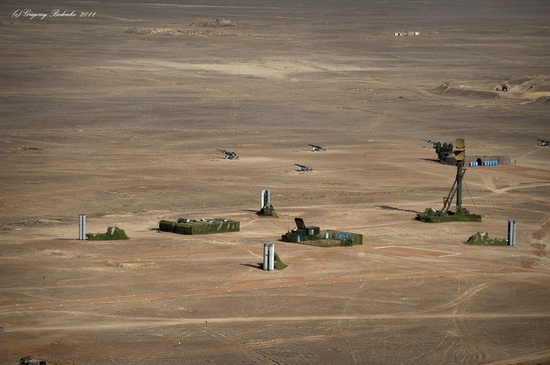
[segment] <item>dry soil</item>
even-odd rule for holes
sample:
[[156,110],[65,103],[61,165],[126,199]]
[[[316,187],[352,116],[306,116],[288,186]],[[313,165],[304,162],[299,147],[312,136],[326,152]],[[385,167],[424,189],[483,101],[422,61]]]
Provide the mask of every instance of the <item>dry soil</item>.
[[[546,0],[516,1],[280,1],[271,3],[247,0],[182,2],[68,1],[5,1],[0,4],[0,327],[0,365],[15,364],[25,355],[59,365],[98,364],[550,364],[550,146],[541,146],[537,139],[550,139],[550,6]],[[467,155],[509,155],[511,165],[466,168],[463,205],[484,218],[480,223],[424,224],[413,218],[428,207],[440,209],[454,181],[457,168],[437,162],[434,150],[423,139],[452,142],[465,138]],[[323,248],[280,242],[281,235],[294,227],[294,217],[302,217],[308,225],[363,234],[363,246]],[[156,231],[160,219],[179,219],[224,217],[241,221],[241,232],[202,236],[186,236]],[[516,246],[474,247],[462,243],[477,232],[488,232],[491,238],[506,238],[508,219],[517,221]],[[78,241],[79,214],[87,214],[87,233],[104,233],[110,225],[120,227],[131,237],[129,241]],[[260,270],[262,245],[270,241],[288,268],[272,272]],[[260,190],[269,188],[278,218],[259,218]],[[227,160],[216,148],[237,152],[239,160]],[[312,172],[298,173],[295,164],[311,166]],[[313,152],[307,144],[323,145],[327,151]]]

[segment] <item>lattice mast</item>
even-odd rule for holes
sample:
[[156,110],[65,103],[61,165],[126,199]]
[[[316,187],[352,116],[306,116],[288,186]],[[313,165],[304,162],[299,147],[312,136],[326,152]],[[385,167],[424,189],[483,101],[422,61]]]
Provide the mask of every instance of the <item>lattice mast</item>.
[[465,171],[464,167],[465,151],[465,144],[464,139],[458,138],[460,139],[456,139],[454,154],[457,165],[457,171],[455,181],[448,195],[444,200],[444,204],[443,208],[439,211],[439,215],[442,216],[448,213],[455,195],[456,195],[456,212],[462,212],[462,183]]

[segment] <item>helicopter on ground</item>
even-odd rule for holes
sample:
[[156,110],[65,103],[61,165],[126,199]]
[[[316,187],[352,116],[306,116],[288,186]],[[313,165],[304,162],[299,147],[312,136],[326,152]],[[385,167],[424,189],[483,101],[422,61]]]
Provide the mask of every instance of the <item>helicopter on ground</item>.
[[550,140],[537,139],[540,143],[541,146],[550,146]]

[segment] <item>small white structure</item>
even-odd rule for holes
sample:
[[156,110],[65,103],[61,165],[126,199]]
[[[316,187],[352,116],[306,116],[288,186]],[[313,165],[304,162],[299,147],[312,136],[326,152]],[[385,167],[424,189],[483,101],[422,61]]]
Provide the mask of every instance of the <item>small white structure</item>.
[[274,255],[275,257],[274,248],[274,244],[272,243],[264,243],[263,254],[263,270],[269,271],[273,271],[274,269]]
[[80,214],[79,217],[79,240],[86,240],[86,215],[84,214]]
[[414,32],[413,32],[406,30],[408,31],[400,32],[395,32],[394,35],[397,36],[417,36],[421,33],[416,31]]
[[516,234],[516,222],[513,220],[509,220],[508,223],[508,246],[515,246]]
[[270,201],[270,190],[266,189],[261,191],[261,203],[260,210],[262,210],[267,204],[271,204]]

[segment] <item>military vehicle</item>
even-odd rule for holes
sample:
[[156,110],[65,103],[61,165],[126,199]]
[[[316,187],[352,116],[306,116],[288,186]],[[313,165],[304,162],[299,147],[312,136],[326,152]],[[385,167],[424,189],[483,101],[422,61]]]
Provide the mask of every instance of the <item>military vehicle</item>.
[[295,221],[296,227],[293,231],[302,236],[314,235],[318,235],[320,232],[320,228],[317,226],[306,226],[304,220],[301,218],[295,218]]
[[438,142],[431,140],[426,140],[424,139],[422,140],[430,144],[431,144],[432,148],[434,148],[438,156],[438,161],[441,163],[445,163],[446,157],[452,154],[453,154],[453,147],[454,147],[452,143],[444,143]]
[[316,226],[306,226],[302,218],[295,218],[296,228],[281,236],[281,241],[286,242],[298,243],[321,247],[339,247],[346,246],[363,245],[363,235],[354,233],[331,230],[320,231],[320,227]]
[[236,152],[229,151],[220,149],[216,149],[219,151],[225,154],[225,159],[231,159],[229,160],[237,159],[239,158],[236,153]]
[[321,146],[311,144],[307,144],[311,147],[312,147],[312,151],[316,152],[317,151],[326,151],[326,148],[324,148]]
[[26,356],[20,359],[20,365],[46,365],[46,361],[42,360],[33,359],[29,356]]
[[310,172],[314,169],[307,166],[298,164],[294,164],[297,166],[298,166],[298,167],[297,171],[302,172]]

